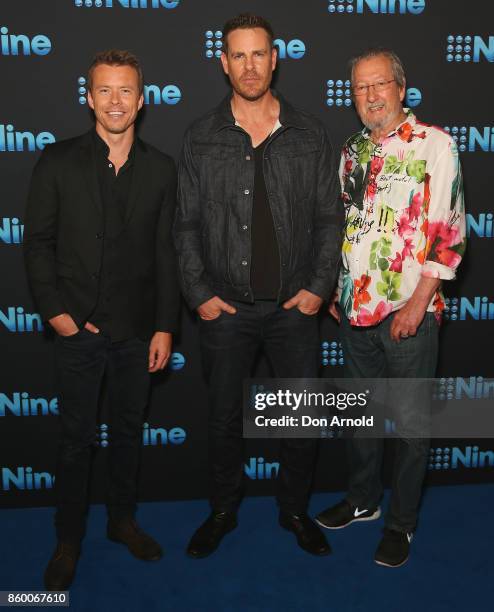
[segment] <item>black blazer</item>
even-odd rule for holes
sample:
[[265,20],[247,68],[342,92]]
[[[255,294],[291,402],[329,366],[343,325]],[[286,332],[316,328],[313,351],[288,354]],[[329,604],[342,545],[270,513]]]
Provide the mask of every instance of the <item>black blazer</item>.
[[[82,325],[92,313],[97,301],[103,249],[103,209],[92,144],[92,132],[81,136],[49,145],[45,148],[33,171],[28,198],[24,234],[24,253],[29,283],[42,319],[47,320],[66,311],[71,315],[78,326]],[[148,338],[156,331],[175,332],[178,324],[179,298],[175,256],[171,236],[171,229],[176,203],[176,172],[173,159],[137,138],[132,180],[125,220],[130,249],[128,277],[131,299],[129,304],[136,333],[143,338]]]

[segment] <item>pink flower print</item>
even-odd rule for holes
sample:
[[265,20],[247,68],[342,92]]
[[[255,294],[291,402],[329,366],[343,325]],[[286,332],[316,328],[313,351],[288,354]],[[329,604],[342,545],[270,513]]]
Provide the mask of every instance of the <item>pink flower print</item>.
[[461,256],[457,253],[449,248],[460,243],[459,228],[456,226],[452,226],[443,221],[429,222],[427,243],[430,245],[430,251],[427,258],[453,268],[457,266],[461,260]]
[[389,268],[390,272],[391,271],[402,273],[402,255],[398,252],[396,252],[396,256],[395,259],[391,260],[391,264]]
[[404,260],[408,257],[411,257],[413,260],[413,248],[414,250],[415,246],[413,243],[411,238],[406,238],[405,241],[404,247],[401,254],[402,260]]
[[382,157],[373,157],[371,161],[370,166],[371,177],[375,179],[376,175],[380,172],[384,164],[384,158]]
[[408,212],[404,212],[397,223],[398,229],[398,233],[400,237],[405,238],[405,236],[413,234],[415,230],[413,226],[411,225],[409,217]]
[[411,202],[409,209],[409,220],[412,221],[418,219],[420,215],[421,210],[423,203],[423,195],[419,192],[414,195]]
[[374,313],[372,313],[368,310],[364,308],[361,308],[358,314],[357,319],[357,324],[361,326],[370,326],[375,325],[382,321],[389,315],[392,310],[392,304],[381,301],[376,307]]

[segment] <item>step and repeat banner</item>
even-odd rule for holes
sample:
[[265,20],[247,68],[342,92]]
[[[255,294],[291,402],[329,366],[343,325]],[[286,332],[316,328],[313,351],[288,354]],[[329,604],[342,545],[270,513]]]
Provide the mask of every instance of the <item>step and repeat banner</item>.
[[[494,397],[494,390],[487,379],[493,376],[494,296],[492,263],[494,255],[494,205],[489,181],[493,176],[494,146],[494,88],[494,6],[485,0],[313,0],[295,0],[2,0],[0,7],[0,282],[0,505],[8,507],[51,504],[60,410],[55,388],[52,337],[44,327],[27,288],[22,255],[24,208],[31,171],[44,145],[88,131],[93,121],[86,102],[86,71],[94,52],[113,47],[131,49],[142,61],[145,79],[145,105],[139,125],[140,137],[178,159],[186,125],[216,105],[229,89],[220,65],[222,23],[245,9],[265,16],[274,26],[279,62],[274,86],[293,103],[323,119],[337,150],[360,126],[350,99],[348,58],[372,44],[393,48],[403,60],[407,75],[407,103],[421,120],[441,126],[454,136],[460,148],[465,178],[469,244],[457,281],[446,284],[447,308],[441,338],[441,392],[452,399]],[[142,432],[143,451],[140,490],[142,500],[194,498],[207,496],[206,390],[202,376],[196,322],[184,307],[182,329],[167,371],[154,377],[152,395]],[[433,440],[428,484],[491,482],[494,474],[494,440]],[[276,441],[248,440],[245,449],[246,494],[272,494],[278,466]],[[314,488],[321,490],[344,489],[346,481],[345,452],[342,440],[322,440]],[[337,326],[327,315],[321,316],[320,360],[322,377],[340,377],[345,357],[339,343]],[[105,454],[113,438],[103,399],[100,420],[94,438],[93,501],[101,501],[104,492]],[[258,377],[270,374],[262,358],[255,372]]]

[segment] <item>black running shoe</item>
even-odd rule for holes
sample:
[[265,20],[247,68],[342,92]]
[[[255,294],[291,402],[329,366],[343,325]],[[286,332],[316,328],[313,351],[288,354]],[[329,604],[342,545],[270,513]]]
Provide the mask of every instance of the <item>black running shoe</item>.
[[338,529],[343,528],[357,521],[370,521],[378,519],[381,514],[380,506],[370,509],[363,507],[353,507],[346,499],[342,501],[318,514],[315,519],[318,524],[323,527],[329,529]]
[[400,532],[386,528],[383,531],[383,536],[379,545],[376,551],[374,559],[377,564],[388,567],[398,567],[404,565],[408,559],[410,544],[413,537],[411,533]]

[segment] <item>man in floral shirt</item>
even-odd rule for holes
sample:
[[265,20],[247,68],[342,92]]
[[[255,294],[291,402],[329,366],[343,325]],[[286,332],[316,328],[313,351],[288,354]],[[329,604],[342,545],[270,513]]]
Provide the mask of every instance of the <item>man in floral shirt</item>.
[[[412,112],[402,106],[405,93],[405,77],[401,61],[392,51],[373,48],[351,61],[353,101],[365,128],[347,141],[343,149],[340,170],[346,221],[339,289],[329,311],[340,323],[340,335],[345,357],[345,375],[356,378],[433,378],[436,370],[439,323],[444,304],[441,281],[454,279],[465,248],[465,219],[461,172],[456,145],[450,136],[438,128],[419,122]],[[390,505],[386,516],[384,534],[374,557],[378,564],[395,567],[406,562],[416,521],[429,450],[429,440],[397,434]],[[336,529],[356,521],[377,519],[380,515],[379,501],[382,495],[381,472],[383,439],[353,439],[350,443],[351,473],[349,490],[345,500],[318,515],[317,520],[323,527]],[[401,399],[398,410],[413,416],[419,402],[415,395]]]

